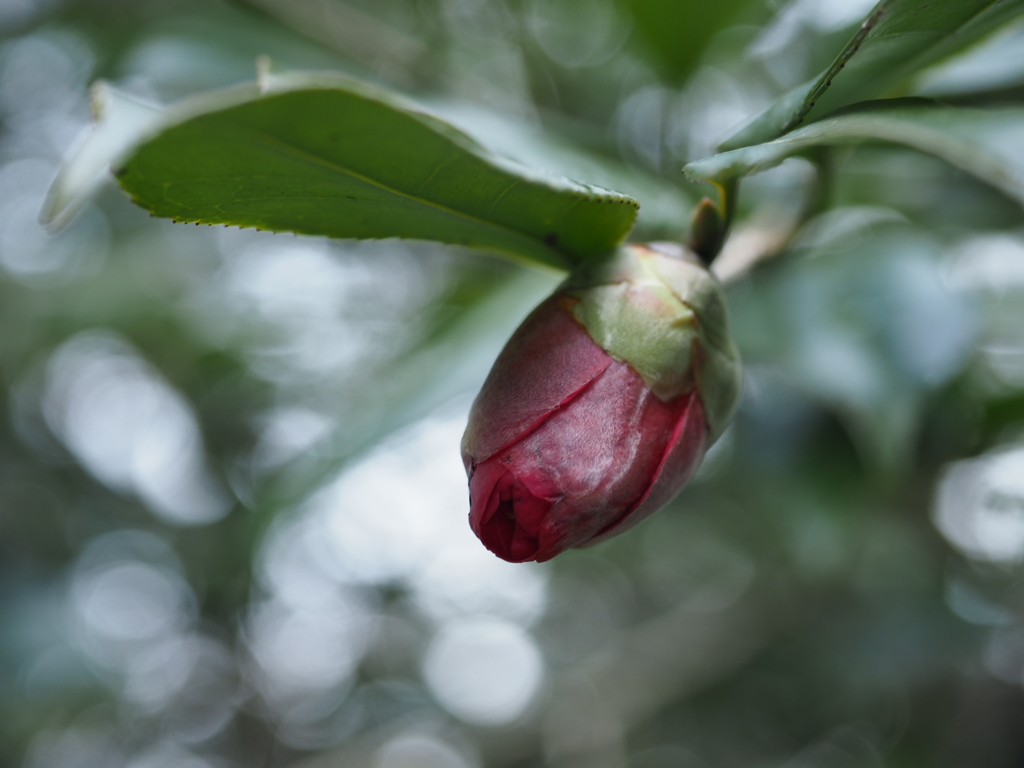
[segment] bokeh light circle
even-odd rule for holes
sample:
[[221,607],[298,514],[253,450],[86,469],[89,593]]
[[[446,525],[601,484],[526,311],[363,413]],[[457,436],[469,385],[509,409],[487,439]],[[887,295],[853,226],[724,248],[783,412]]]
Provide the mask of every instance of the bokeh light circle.
[[470,724],[489,726],[507,725],[519,719],[528,709],[540,690],[544,675],[541,654],[534,640],[520,627],[510,622],[493,618],[471,618],[451,622],[442,628],[428,649],[424,664],[424,674],[429,687],[441,705],[452,714]]

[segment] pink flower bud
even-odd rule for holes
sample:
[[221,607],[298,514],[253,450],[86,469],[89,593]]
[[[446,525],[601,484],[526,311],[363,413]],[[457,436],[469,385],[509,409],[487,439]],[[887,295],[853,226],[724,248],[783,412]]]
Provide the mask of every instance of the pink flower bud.
[[728,423],[739,399],[739,359],[726,331],[724,300],[717,282],[687,251],[626,245],[610,259],[574,275],[524,321],[499,356],[472,409],[462,453],[470,481],[470,526],[488,549],[507,561],[548,560],[566,549],[588,545],[626,530],[670,501],[694,474],[705,452]]

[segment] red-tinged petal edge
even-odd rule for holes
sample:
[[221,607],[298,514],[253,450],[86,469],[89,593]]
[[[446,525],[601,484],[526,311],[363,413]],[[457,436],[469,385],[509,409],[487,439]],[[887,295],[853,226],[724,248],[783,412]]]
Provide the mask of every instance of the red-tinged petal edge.
[[694,391],[684,397],[690,402],[682,410],[650,486],[638,502],[617,520],[603,530],[589,542],[588,546],[602,542],[627,530],[648,517],[670,501],[689,481],[699,466],[707,446],[708,426],[704,408],[698,393]]

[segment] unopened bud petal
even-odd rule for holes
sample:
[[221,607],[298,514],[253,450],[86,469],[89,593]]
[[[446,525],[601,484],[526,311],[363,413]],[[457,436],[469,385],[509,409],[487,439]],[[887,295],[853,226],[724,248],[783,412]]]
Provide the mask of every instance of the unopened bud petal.
[[708,446],[724,430],[735,409],[740,393],[740,362],[728,333],[724,298],[719,285],[692,253],[677,245],[623,246],[609,260],[587,265],[572,276],[522,324],[501,353],[473,407],[463,443],[463,457],[470,477],[471,527],[487,547],[507,561],[546,560],[571,547],[585,546],[618,533],[660,508],[677,494],[696,470]]

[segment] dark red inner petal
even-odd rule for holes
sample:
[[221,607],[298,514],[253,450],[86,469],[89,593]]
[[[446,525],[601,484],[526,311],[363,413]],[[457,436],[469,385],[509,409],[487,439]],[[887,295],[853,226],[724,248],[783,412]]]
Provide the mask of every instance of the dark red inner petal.
[[513,542],[515,538],[516,526],[513,506],[511,500],[505,500],[499,502],[494,513],[480,528],[480,537],[486,547],[503,559],[508,560],[512,559]]
[[538,535],[542,521],[552,505],[552,501],[535,495],[509,472],[505,471],[494,485],[482,514],[476,515],[471,514],[471,522],[476,533],[485,546],[496,555],[509,562],[522,562],[536,559],[539,548]]

